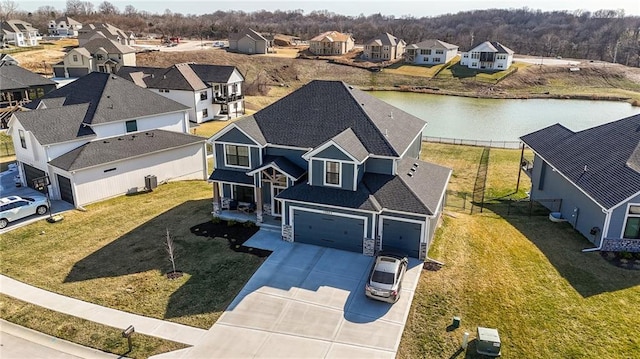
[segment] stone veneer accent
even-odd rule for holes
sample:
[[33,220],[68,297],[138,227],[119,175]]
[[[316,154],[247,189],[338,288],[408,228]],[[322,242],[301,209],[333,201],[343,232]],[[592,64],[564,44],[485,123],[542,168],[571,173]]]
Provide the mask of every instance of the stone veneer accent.
[[371,238],[364,238],[363,241],[363,254],[367,256],[374,256],[375,252],[376,243],[375,239]]
[[288,242],[293,242],[293,228],[291,225],[287,225],[286,224],[282,225],[282,239]]
[[604,242],[601,251],[627,252],[640,252],[640,239],[603,239]]

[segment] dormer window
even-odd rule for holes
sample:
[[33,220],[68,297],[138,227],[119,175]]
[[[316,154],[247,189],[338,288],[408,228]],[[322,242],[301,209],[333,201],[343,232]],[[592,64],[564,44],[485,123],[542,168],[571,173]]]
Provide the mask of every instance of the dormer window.
[[208,96],[207,97],[207,93],[208,92],[204,91],[200,93],[200,100],[207,100]]
[[325,185],[340,186],[341,184],[340,177],[341,162],[327,161],[325,163]]
[[225,160],[227,166],[236,167],[242,167],[249,168],[249,147],[247,146],[229,145],[225,145]]

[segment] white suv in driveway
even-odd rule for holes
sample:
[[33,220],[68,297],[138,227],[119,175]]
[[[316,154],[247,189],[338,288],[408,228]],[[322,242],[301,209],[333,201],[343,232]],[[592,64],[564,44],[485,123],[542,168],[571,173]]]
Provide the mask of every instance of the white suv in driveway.
[[42,215],[48,212],[47,198],[39,196],[26,197],[10,196],[8,197],[0,198],[0,229],[5,228],[9,222],[15,221],[35,214]]

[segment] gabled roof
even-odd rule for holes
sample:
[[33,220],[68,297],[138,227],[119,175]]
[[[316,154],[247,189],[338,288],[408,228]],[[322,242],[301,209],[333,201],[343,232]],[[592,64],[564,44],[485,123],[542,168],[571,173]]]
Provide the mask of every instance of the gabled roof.
[[521,137],[522,141],[556,170],[594,200],[597,204],[606,209],[610,209],[634,195],[640,192],[640,155],[638,147],[640,142],[640,114],[588,129],[578,132],[573,132],[558,124],[540,130]]
[[263,164],[260,166],[248,172],[247,171],[247,175],[252,175],[265,169],[269,167],[275,168],[281,172],[286,175],[294,181],[300,179],[306,172],[306,171],[290,161],[286,158],[281,156],[265,156],[263,159]]
[[234,123],[238,126],[253,127],[251,122],[255,122],[267,143],[308,149],[315,148],[350,128],[369,154],[394,157],[399,157],[409,146],[421,132],[426,125],[424,121],[340,81],[323,81],[317,80],[311,82],[250,117],[241,119]]
[[[86,126],[115,122],[187,110],[188,107],[145,89],[141,88],[130,82],[111,74],[97,72],[93,72],[65,86],[46,94],[43,98],[32,101],[27,107],[31,109],[36,109],[40,103],[44,102],[46,109],[19,112],[15,114],[21,124],[33,122],[33,133],[41,144],[47,144],[67,141],[83,135]],[[58,133],[56,128],[65,129],[63,133]],[[56,136],[48,134],[55,128]]]
[[37,31],[30,23],[20,20],[6,20],[4,21],[0,21],[0,27],[5,33],[9,32],[12,33],[16,33],[33,32]]
[[228,83],[232,75],[236,70],[236,66],[229,66],[187,63],[180,63],[167,68],[140,67],[124,66],[120,68],[117,74],[143,87],[159,89],[166,89],[196,91],[211,87],[210,83]]
[[56,19],[55,18],[55,22],[59,24],[59,23],[63,22],[67,24],[68,25],[81,25],[81,23],[67,16],[63,16]]
[[252,39],[257,41],[260,40],[268,42],[268,40],[262,35],[254,30],[250,28],[247,28],[237,33],[233,33],[228,36],[232,40],[238,40],[244,37],[248,37]]
[[101,139],[90,142],[58,157],[50,161],[49,164],[67,171],[76,171],[95,166],[123,160],[139,156],[168,150],[187,145],[204,142],[203,138],[187,134],[176,132],[156,129],[149,131],[136,133],[115,137]]
[[19,63],[19,61],[15,59],[15,58],[8,54],[0,54],[0,66],[5,65],[3,64],[14,65],[18,65]]
[[74,51],[85,57],[90,58],[92,57],[90,52],[84,47],[80,47],[78,48],[73,49],[70,51]]
[[320,186],[312,186],[303,182],[288,188],[276,196],[276,198],[327,205],[357,209],[374,212],[378,212],[382,209],[370,193],[365,186],[359,185],[356,191],[347,191],[339,189]]
[[510,54],[514,54],[514,51],[501,44],[497,42],[486,41],[481,43],[474,45],[469,52],[477,51],[486,52],[503,53]]
[[365,45],[390,46],[396,46],[401,42],[405,42],[402,40],[400,40],[396,37],[388,33],[383,33],[365,42]]
[[0,64],[0,91],[24,89],[35,86],[57,85],[54,81],[34,73],[19,66],[7,62]]
[[231,183],[239,183],[248,185],[253,187],[254,183],[253,177],[247,176],[245,172],[242,172],[233,170],[215,169],[212,173],[209,178],[210,181],[222,182]]
[[89,24],[85,26],[79,30],[79,37],[90,38],[94,34],[98,33],[105,37],[110,38],[114,38],[118,37],[124,38],[128,37],[126,33],[118,28],[110,24],[106,23],[101,23],[97,24]]
[[434,39],[428,39],[418,43],[407,46],[407,49],[442,49],[451,50],[458,49],[457,45],[450,44],[443,41],[438,40]]
[[342,33],[335,31],[329,31],[321,34],[315,37],[308,41],[319,41],[340,42],[345,42],[349,40],[352,36],[349,34]]
[[303,158],[307,159],[314,156],[326,148],[332,145],[338,146],[346,154],[359,163],[361,163],[370,155],[362,143],[355,134],[351,128],[348,128],[319,146],[303,155]]
[[101,50],[102,50],[109,54],[123,54],[134,53],[137,51],[135,49],[127,45],[124,45],[110,39],[103,37],[97,37],[90,40],[83,46],[89,53],[94,54]]

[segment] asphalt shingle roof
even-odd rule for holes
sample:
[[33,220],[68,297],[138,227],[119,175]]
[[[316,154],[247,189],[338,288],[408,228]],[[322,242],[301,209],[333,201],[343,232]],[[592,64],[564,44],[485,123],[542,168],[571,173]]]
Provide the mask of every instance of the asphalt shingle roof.
[[203,64],[182,63],[166,68],[140,67],[124,66],[119,69],[117,75],[134,82],[140,85],[140,78],[145,88],[166,89],[196,91],[205,89],[210,86],[210,83],[228,83],[232,74],[236,68],[235,66],[227,66]]
[[212,172],[208,180],[215,181],[231,183],[238,183],[245,184],[253,186],[254,184],[253,180],[253,176],[249,176],[244,172],[229,170],[217,169]]
[[305,181],[287,189],[276,196],[277,198],[329,205],[378,212],[380,209],[375,200],[370,195],[370,193],[364,186],[360,185],[355,192],[319,186],[314,186],[308,185]]
[[480,43],[473,46],[470,51],[474,51],[477,47],[484,46],[488,47],[491,51],[492,52],[499,53],[512,54],[515,52],[498,42],[494,41],[486,41],[481,43]]
[[89,104],[85,103],[54,108],[42,109],[30,111],[17,112],[14,114],[24,128],[33,134],[41,145],[46,145],[64,142],[82,138],[91,138],[96,136],[90,127],[82,125],[84,117],[89,108]]
[[417,49],[421,48],[422,49],[431,49],[435,48],[442,49],[456,49],[459,47],[456,45],[450,44],[439,40],[433,39],[428,39],[418,43],[407,46],[407,48]]
[[403,40],[400,40],[396,37],[388,33],[382,33],[364,43],[367,45],[374,43],[379,46],[384,45],[391,46],[395,46]]
[[604,208],[609,209],[636,194],[640,192],[639,150],[640,136],[640,114],[588,129],[578,132],[573,132],[558,124],[536,131],[520,138],[525,143],[547,162],[595,200],[600,205]]
[[95,166],[123,160],[156,152],[168,150],[187,145],[204,142],[205,140],[200,137],[177,132],[161,130],[150,130],[152,131],[141,132],[114,137],[101,139],[90,142],[52,160],[49,164],[67,171],[73,171]]
[[85,44],[80,48],[85,48],[89,53],[94,54],[99,50],[102,49],[109,54],[120,54],[135,53],[136,51],[135,49],[127,45],[124,45],[110,39],[102,37],[99,37],[92,39]]
[[258,170],[261,170],[269,166],[272,166],[288,175],[297,180],[306,173],[306,170],[301,168],[286,158],[281,156],[265,156],[263,159],[263,164],[247,173],[252,173]]
[[404,152],[426,125],[424,121],[340,81],[325,81],[315,80],[253,115],[254,119],[267,142],[271,144],[282,145],[304,148],[314,148],[350,128],[360,141],[369,154],[398,157]]
[[51,85],[56,86],[55,82],[16,65],[12,65],[8,63],[3,63],[0,67],[0,91],[24,89],[34,86],[42,86]]

